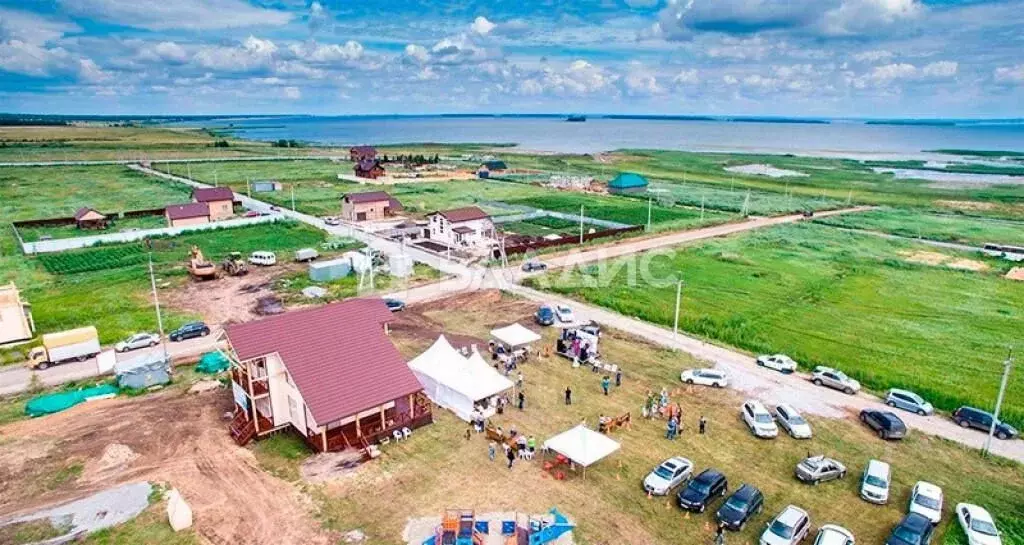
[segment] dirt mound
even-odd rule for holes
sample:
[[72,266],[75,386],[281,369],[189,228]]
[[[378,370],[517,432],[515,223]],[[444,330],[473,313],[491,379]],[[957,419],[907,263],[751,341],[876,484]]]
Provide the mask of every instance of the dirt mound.
[[904,255],[907,261],[924,264],[932,266],[936,266],[940,265],[947,260],[949,256],[937,252],[919,251],[915,251],[913,252],[901,252],[901,255]]
[[[9,461],[6,455],[0,456],[0,470],[4,483],[0,497],[0,517],[75,498],[127,482],[145,481],[169,483],[187,497],[195,514],[196,530],[206,544],[325,544],[334,542],[334,537],[322,531],[310,512],[310,500],[287,483],[260,470],[250,450],[236,446],[231,440],[221,415],[232,408],[231,392],[224,390],[207,394],[191,395],[171,391],[134,398],[120,398],[91,402],[54,415],[15,423],[0,429],[8,444],[52,444],[44,458],[34,460],[30,470],[14,474],[1,465]],[[78,480],[47,492],[34,485],[40,476],[50,475],[74,460],[85,460],[86,469]],[[119,471],[94,471],[109,464]]]
[[1013,280],[1024,281],[1024,267],[1014,267],[1004,276],[1007,278]]
[[237,277],[225,276],[213,281],[203,282],[189,282],[181,287],[170,290],[163,298],[172,309],[201,315],[207,323],[221,324],[247,322],[262,316],[257,311],[261,299],[272,296],[273,279],[297,269],[300,265],[289,263],[271,267],[255,267],[247,276]]
[[996,203],[987,202],[967,201],[945,200],[938,200],[934,203],[939,206],[961,210],[971,210],[975,211],[982,210],[990,210],[996,207]]
[[980,261],[967,259],[956,259],[945,264],[946,266],[951,268],[964,270],[977,271],[984,271],[990,268],[988,264]]
[[977,272],[989,270],[989,265],[981,261],[962,258],[958,258],[937,252],[921,251],[915,251],[913,252],[901,252],[907,261],[932,266],[944,266],[955,269],[975,271]]

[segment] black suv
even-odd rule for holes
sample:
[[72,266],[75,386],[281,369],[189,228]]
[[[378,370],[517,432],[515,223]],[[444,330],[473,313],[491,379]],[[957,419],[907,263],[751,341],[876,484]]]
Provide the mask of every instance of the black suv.
[[886,540],[884,545],[927,545],[930,543],[933,531],[933,526],[930,520],[924,516],[918,513],[909,513],[895,526]]
[[[988,431],[991,427],[993,420],[993,414],[973,407],[962,406],[952,413],[953,420],[959,425],[964,428],[974,428]],[[997,422],[995,429],[995,436],[1000,439],[1009,439],[1017,437],[1019,431],[1004,422]]]
[[197,337],[204,337],[210,333],[209,327],[204,322],[193,322],[184,325],[170,333],[169,338],[172,342],[176,342]]
[[754,486],[747,484],[742,484],[725,502],[716,513],[716,519],[728,529],[738,531],[743,529],[747,521],[754,515],[763,509],[763,494]]
[[695,478],[691,480],[685,488],[678,493],[677,500],[680,507],[687,510],[703,513],[715,496],[724,496],[728,488],[727,479],[722,473],[714,469],[706,469]]
[[888,440],[901,439],[906,436],[907,429],[903,421],[895,414],[891,412],[872,409],[863,409],[860,414],[860,420],[877,433],[879,438]]

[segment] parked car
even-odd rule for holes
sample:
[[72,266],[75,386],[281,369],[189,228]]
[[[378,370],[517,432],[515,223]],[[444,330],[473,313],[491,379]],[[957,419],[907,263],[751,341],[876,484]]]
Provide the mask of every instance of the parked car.
[[210,333],[209,327],[204,322],[192,322],[184,325],[170,333],[169,338],[172,342],[176,342],[197,337],[204,337]]
[[725,495],[728,489],[728,484],[725,475],[714,469],[706,469],[696,477],[689,481],[686,487],[678,493],[677,500],[680,507],[687,510],[703,513],[710,505],[715,497],[720,497]]
[[929,545],[931,540],[934,527],[926,517],[916,513],[908,513],[892,530],[889,536],[885,541],[885,545]]
[[778,428],[771,414],[768,410],[760,401],[754,400],[749,400],[743,403],[741,410],[741,415],[744,422],[755,437],[762,438],[775,438],[778,434]]
[[258,211],[254,210],[247,210],[243,215],[243,217],[258,217],[262,215],[262,213]]
[[[974,428],[989,431],[991,427],[994,417],[991,413],[975,408],[966,406],[962,406],[952,413],[952,418],[957,424],[964,428]],[[995,436],[1000,439],[1004,440],[1014,438],[1018,436],[1018,430],[1006,423],[1001,421],[996,423],[995,430]]]
[[807,537],[810,529],[810,518],[806,511],[793,505],[789,505],[767,525],[767,529],[762,534],[759,541],[760,545],[795,545]]
[[814,545],[855,545],[855,540],[853,534],[848,530],[840,526],[831,524],[825,524],[820,527],[817,537],[815,538]]
[[333,216],[329,216],[324,218],[323,217],[324,224],[331,226],[337,226],[342,224],[340,218]]
[[785,374],[794,373],[797,369],[797,363],[786,355],[782,354],[777,354],[773,355],[761,355],[756,358],[756,363],[760,366],[779,371]]
[[730,530],[740,531],[744,528],[748,520],[763,509],[763,495],[760,490],[750,484],[743,484],[728,498],[716,513],[716,520]]
[[960,524],[968,539],[969,545],[1001,545],[1001,533],[997,528],[994,520],[984,508],[973,504],[961,503],[956,506],[955,511]]
[[817,485],[821,482],[845,477],[848,468],[837,460],[821,455],[809,457],[797,464],[795,474],[799,480]]
[[405,310],[406,304],[402,301],[398,299],[392,298],[384,298],[384,301],[389,310],[393,312],[399,312]]
[[574,323],[576,319],[572,310],[569,306],[558,304],[560,305],[556,305],[555,312],[557,317],[560,322],[565,323]]
[[934,414],[934,406],[915,393],[907,390],[895,389],[890,389],[885,397],[885,401],[888,406],[905,410],[924,416]]
[[843,392],[851,395],[856,393],[860,390],[861,386],[859,382],[849,377],[842,372],[831,368],[819,366],[815,368],[810,381],[819,386],[826,386]]
[[907,433],[907,428],[903,421],[895,414],[889,411],[884,411],[873,409],[865,409],[860,412],[860,420],[878,434],[879,438],[887,440],[898,440],[904,438]]
[[552,308],[547,305],[541,305],[534,315],[535,322],[539,325],[546,326],[552,326],[555,322],[555,314]]
[[303,248],[296,251],[294,255],[294,259],[298,262],[306,262],[315,260],[319,257],[319,253],[316,249],[312,248]]
[[275,253],[266,251],[257,251],[251,253],[248,259],[250,264],[262,266],[271,266],[276,265],[277,262]]
[[809,424],[795,408],[787,404],[780,404],[776,406],[775,417],[779,425],[789,433],[789,435],[795,439],[810,439],[812,436],[812,431]]
[[643,489],[650,494],[662,496],[668,494],[675,488],[691,478],[693,470],[693,463],[688,459],[681,457],[674,457],[664,461],[647,475],[643,481]]
[[529,260],[524,262],[522,266],[522,271],[526,272],[543,271],[547,269],[547,264],[544,263],[537,260]]
[[703,368],[701,369],[693,369],[683,371],[680,376],[681,381],[688,384],[695,384],[720,388],[728,386],[728,376],[722,371],[711,369]]
[[861,481],[860,494],[861,498],[869,502],[879,504],[885,504],[888,502],[891,479],[891,468],[888,463],[872,459],[866,467]]
[[941,517],[943,502],[943,493],[941,488],[934,484],[923,481],[919,481],[913,486],[910,496],[908,512],[916,512],[926,517],[934,524],[939,524]]
[[152,333],[136,333],[123,341],[116,343],[115,348],[116,352],[126,352],[137,349],[155,346],[160,342],[160,337]]

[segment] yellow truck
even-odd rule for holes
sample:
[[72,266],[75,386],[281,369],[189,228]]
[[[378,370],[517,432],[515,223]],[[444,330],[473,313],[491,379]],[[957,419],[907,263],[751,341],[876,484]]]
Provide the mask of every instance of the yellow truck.
[[99,354],[101,351],[96,328],[91,326],[61,332],[45,334],[42,337],[42,346],[35,347],[29,353],[29,368],[42,370],[54,365],[64,363],[71,360],[84,361]]

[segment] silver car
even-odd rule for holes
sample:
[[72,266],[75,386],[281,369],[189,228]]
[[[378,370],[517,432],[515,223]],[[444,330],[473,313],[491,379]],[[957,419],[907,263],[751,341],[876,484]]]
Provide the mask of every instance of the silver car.
[[787,404],[780,404],[776,406],[775,417],[779,425],[789,433],[789,435],[795,439],[810,439],[812,436],[812,431],[809,424],[795,408]]
[[888,406],[902,409],[924,416],[930,415],[934,414],[934,406],[915,393],[910,391],[898,389],[890,389],[885,397],[885,401]]
[[845,477],[847,470],[845,466],[837,460],[820,455],[807,458],[800,462],[796,467],[795,473],[797,478],[802,481],[816,485],[823,481],[838,479]]
[[827,367],[820,366],[815,368],[810,381],[819,386],[826,386],[843,392],[851,395],[857,393],[861,388],[860,383],[838,370]]
[[682,457],[673,457],[663,462],[644,478],[643,484],[644,490],[652,495],[667,495],[670,491],[691,478],[694,466],[690,460]]
[[115,348],[116,352],[126,352],[137,349],[155,346],[161,341],[157,335],[150,333],[137,333],[123,341],[116,343]]

